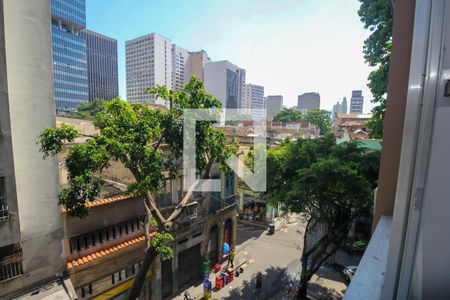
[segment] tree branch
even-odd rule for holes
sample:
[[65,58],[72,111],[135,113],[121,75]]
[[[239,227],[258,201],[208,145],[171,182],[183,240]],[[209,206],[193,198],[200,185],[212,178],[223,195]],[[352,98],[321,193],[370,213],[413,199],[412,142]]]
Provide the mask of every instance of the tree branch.
[[170,231],[173,225],[175,220],[179,217],[191,199],[194,191],[201,179],[205,179],[209,178],[209,174],[211,169],[214,162],[214,160],[213,159],[209,159],[208,163],[200,179],[197,179],[191,186],[186,194],[165,222],[164,226],[167,231]]
[[155,218],[158,224],[158,227],[162,229],[167,221],[163,216],[157,207],[156,203],[153,197],[150,192],[147,192],[146,194],[145,201],[147,202],[146,205],[148,205],[150,209],[151,213],[152,213],[156,214],[156,218]]

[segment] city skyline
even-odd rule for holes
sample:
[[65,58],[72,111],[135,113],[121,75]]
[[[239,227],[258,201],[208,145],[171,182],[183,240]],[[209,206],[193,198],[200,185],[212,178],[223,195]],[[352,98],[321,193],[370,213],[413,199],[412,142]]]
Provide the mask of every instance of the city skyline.
[[[118,39],[119,55],[119,94],[126,100],[125,55],[125,41],[154,32],[169,38],[174,43],[192,51],[205,50],[213,61],[229,60],[247,70],[246,82],[257,82],[265,87],[266,94],[279,94],[284,96],[284,105],[290,107],[296,105],[298,95],[308,92],[319,92],[322,99],[321,108],[331,110],[333,105],[344,96],[349,98],[352,90],[360,89],[369,101],[372,97],[366,85],[370,68],[364,61],[362,51],[363,42],[370,32],[364,30],[357,13],[360,3],[356,0],[339,1],[339,4],[322,1],[294,1],[288,0],[271,3],[267,1],[255,3],[251,1],[244,3],[235,1],[218,3],[204,3],[199,1],[186,3],[179,2],[176,10],[171,9],[171,5],[162,2],[154,3],[139,3],[139,7],[127,5],[126,1],[118,1],[113,4],[103,0],[94,1],[87,0],[87,27],[93,30]],[[245,15],[246,7],[254,7],[250,20]],[[370,112],[372,104],[367,100],[363,112]],[[126,22],[118,22],[123,16],[127,16]],[[108,5],[107,14],[100,8]],[[318,56],[322,59],[309,59]],[[238,52],[235,45],[239,45]]]

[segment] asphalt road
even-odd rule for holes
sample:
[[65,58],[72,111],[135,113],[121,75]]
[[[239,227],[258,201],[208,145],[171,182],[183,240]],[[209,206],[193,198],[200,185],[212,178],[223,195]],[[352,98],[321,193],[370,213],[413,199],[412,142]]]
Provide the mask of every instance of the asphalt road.
[[[244,268],[244,272],[232,282],[220,290],[213,292],[213,299],[281,299],[287,288],[287,284],[289,277],[295,276],[298,269],[300,254],[301,254],[302,236],[300,232],[302,224],[298,218],[293,217],[283,230],[276,231],[274,235],[268,235],[266,229],[245,225],[238,225],[237,231],[236,254],[235,263],[239,264],[245,262]],[[260,272],[263,274],[262,289],[259,293],[254,293],[256,272]],[[190,294],[196,299],[201,299],[203,293],[201,285],[189,289]],[[211,274],[210,280],[214,282],[215,274]],[[181,295],[174,299],[183,299]]]

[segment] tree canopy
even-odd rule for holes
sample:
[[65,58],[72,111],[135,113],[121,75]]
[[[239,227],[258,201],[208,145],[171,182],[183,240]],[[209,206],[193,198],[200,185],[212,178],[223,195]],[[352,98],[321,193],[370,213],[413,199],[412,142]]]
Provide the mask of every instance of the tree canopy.
[[316,109],[308,110],[306,114],[304,114],[294,108],[283,108],[275,117],[274,115],[273,121],[284,122],[282,123],[299,122],[304,122],[302,121],[309,122],[316,126],[320,129],[320,133],[323,135],[330,133],[331,129],[330,125],[331,121],[330,112],[325,110]]
[[[348,234],[351,224],[355,217],[363,211],[371,207],[373,196],[373,190],[376,186],[378,172],[379,152],[367,152],[353,143],[342,143],[337,145],[334,137],[329,135],[315,139],[303,139],[293,142],[287,142],[280,146],[269,151],[267,166],[267,173],[271,175],[271,180],[267,182],[268,188],[265,196],[274,205],[281,204],[286,210],[306,214],[307,220],[302,257],[302,271],[299,295],[301,299],[306,297],[307,283],[325,260],[333,254],[341,246],[344,239]],[[318,240],[309,245],[308,236],[316,228],[322,228]]]
[[[162,171],[167,171],[172,178],[177,175],[183,153],[183,110],[188,109],[197,109],[202,108],[218,111],[221,107],[221,102],[204,90],[203,83],[194,78],[181,89],[183,90],[172,92],[160,86],[148,91],[171,104],[168,110],[156,109],[146,105],[138,104],[132,105],[118,98],[104,103],[103,109],[95,115],[94,124],[99,130],[98,134],[89,138],[86,143],[79,144],[70,149],[66,162],[69,186],[63,188],[59,196],[59,205],[65,207],[69,215],[84,218],[88,216],[89,210],[85,204],[99,196],[103,184],[102,173],[112,160],[121,162],[134,176],[134,181],[128,185],[128,192],[142,197],[148,211],[147,223],[154,221],[159,231],[149,244],[146,258],[136,277],[130,298],[138,297],[147,270],[159,253],[164,258],[170,258],[172,254],[171,248],[166,245],[171,239],[170,232],[174,230],[176,221],[192,197],[193,191],[188,191],[168,218],[164,219],[152,194],[161,190],[165,177]],[[214,163],[222,164],[238,149],[233,145],[227,144],[227,138],[223,132],[213,127],[213,122],[196,122],[196,173],[200,174],[201,179],[209,178],[211,168]],[[59,128],[49,128],[43,131],[39,139],[41,150],[45,156],[61,153],[63,142],[72,142],[79,134],[74,128],[64,125]],[[198,179],[191,188],[198,184]]]
[[281,122],[285,123],[294,122],[298,122],[303,121],[303,117],[301,112],[293,108],[283,108],[278,114],[273,117],[273,121]]
[[313,110],[308,110],[305,116],[304,115],[304,120],[316,126],[320,129],[320,134],[322,135],[326,135],[330,133],[331,131],[331,126],[330,128],[331,120],[331,115],[329,111],[325,110],[315,109],[311,109]]
[[83,119],[94,120],[96,115],[103,110],[107,101],[103,99],[97,98],[95,100],[83,103],[78,106],[77,110],[74,114],[74,118],[75,117]]
[[386,98],[390,58],[392,42],[393,16],[392,0],[358,0],[362,3],[358,12],[365,29],[368,29],[371,33],[364,43],[363,50],[364,57],[369,66],[376,68],[369,74],[368,80],[369,80],[368,86],[373,94],[372,102],[378,104],[372,111],[373,115],[368,123],[368,127],[372,129],[370,135],[374,138],[381,138],[383,134],[385,107],[386,109]]

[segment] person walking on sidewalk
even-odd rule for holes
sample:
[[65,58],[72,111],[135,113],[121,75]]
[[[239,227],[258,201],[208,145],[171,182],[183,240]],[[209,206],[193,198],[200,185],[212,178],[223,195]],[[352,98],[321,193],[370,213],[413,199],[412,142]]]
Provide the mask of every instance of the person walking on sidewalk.
[[257,293],[261,291],[262,287],[262,273],[260,272],[258,272],[256,276],[256,282],[255,293]]
[[231,266],[231,268],[234,268],[234,265],[235,253],[236,255],[235,251],[234,247],[233,247],[230,252],[228,259],[228,263],[227,268]]

